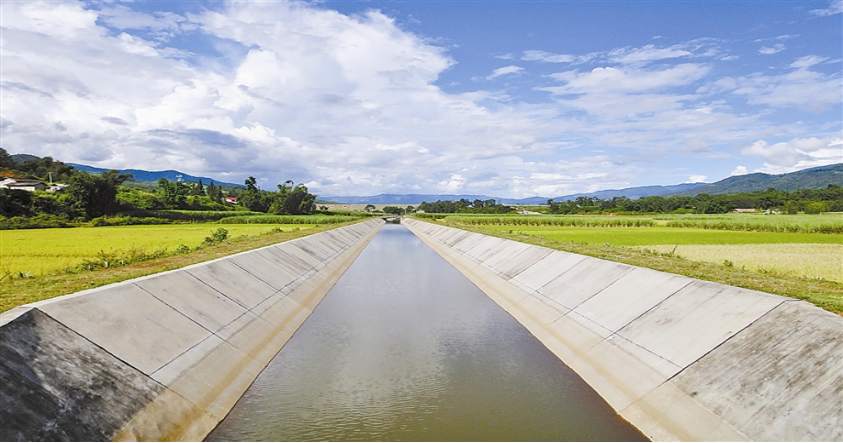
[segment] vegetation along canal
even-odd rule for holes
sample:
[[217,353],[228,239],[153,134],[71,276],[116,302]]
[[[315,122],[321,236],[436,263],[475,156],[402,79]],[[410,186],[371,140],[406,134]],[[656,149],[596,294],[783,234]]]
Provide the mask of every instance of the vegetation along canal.
[[620,417],[592,389],[517,322],[449,264],[403,226],[387,224],[383,228],[216,429],[208,436],[207,441],[395,441],[404,440],[427,441],[539,441],[544,440],[611,441],[646,440],[644,436]]

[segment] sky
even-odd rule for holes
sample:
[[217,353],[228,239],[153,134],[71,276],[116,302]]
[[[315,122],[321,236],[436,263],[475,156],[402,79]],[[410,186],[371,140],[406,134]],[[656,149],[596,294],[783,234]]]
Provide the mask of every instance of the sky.
[[265,190],[291,179],[321,196],[396,194],[480,194],[504,198],[549,197],[627,187],[715,181],[752,172],[779,174],[843,161],[843,1],[570,1],[459,1],[24,1],[4,0],[0,5],[0,145],[10,153],[25,153],[103,168],[173,170],[236,184],[253,175]]

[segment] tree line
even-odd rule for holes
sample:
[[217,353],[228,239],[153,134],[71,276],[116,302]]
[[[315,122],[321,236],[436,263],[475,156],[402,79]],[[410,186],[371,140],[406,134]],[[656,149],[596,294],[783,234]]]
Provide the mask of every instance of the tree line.
[[826,188],[816,189],[805,189],[794,191],[783,191],[770,188],[766,190],[746,193],[721,194],[711,195],[703,193],[693,196],[675,196],[669,197],[655,196],[643,197],[634,200],[626,197],[617,197],[610,199],[602,199],[594,197],[582,197],[562,202],[548,201],[549,212],[555,214],[620,213],[682,213],[719,214],[731,212],[737,209],[753,209],[761,211],[773,211],[792,214],[803,212],[810,214],[843,211],[843,187],[830,183]]
[[[62,182],[68,185],[62,192],[28,191],[0,188],[0,216],[8,218],[39,218],[43,221],[53,220],[58,222],[87,221],[100,217],[146,210],[176,209],[221,211],[238,209],[277,214],[303,215],[313,213],[315,197],[304,184],[295,185],[291,180],[279,185],[277,191],[259,190],[255,177],[249,177],[244,183],[245,187],[224,189],[212,182],[206,185],[201,181],[188,183],[174,182],[161,178],[154,189],[125,185],[133,176],[112,170],[99,174],[90,174],[48,157],[16,163],[4,149],[0,147],[0,171],[2,175],[20,179],[29,178]],[[233,202],[225,201],[228,196]]]
[[419,205],[418,210],[428,213],[471,213],[494,214],[503,214],[516,212],[515,208],[505,205],[497,203],[495,199],[482,200],[478,199],[471,201],[467,199],[461,199],[457,201],[444,200],[446,201],[438,200],[435,202],[423,202]]

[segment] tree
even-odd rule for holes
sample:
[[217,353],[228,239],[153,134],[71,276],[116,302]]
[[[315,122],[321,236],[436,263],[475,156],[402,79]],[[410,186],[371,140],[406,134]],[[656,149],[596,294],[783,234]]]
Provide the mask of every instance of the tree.
[[88,218],[93,218],[116,213],[120,209],[116,199],[117,189],[121,184],[132,177],[130,174],[121,174],[116,170],[110,170],[98,176],[80,172],[71,178],[67,191],[73,206]]
[[186,199],[191,189],[179,182],[172,182],[162,177],[158,182],[159,189],[162,194],[165,206],[169,209],[180,209],[186,207]]
[[238,203],[243,206],[247,207],[250,211],[265,212],[268,210],[268,206],[261,200],[261,192],[257,186],[256,177],[250,176],[244,183],[247,189],[238,196]]
[[367,204],[364,209],[366,211],[371,213],[371,212],[375,211],[376,207],[375,206],[371,204]]
[[0,168],[15,168],[15,163],[10,154],[4,149],[0,147]]

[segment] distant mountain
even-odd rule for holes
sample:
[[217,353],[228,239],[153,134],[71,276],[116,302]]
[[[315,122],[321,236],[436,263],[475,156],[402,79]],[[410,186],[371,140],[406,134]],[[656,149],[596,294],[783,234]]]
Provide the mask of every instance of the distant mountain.
[[380,194],[375,196],[320,196],[320,199],[335,203],[348,204],[376,204],[403,205],[417,205],[423,202],[434,202],[438,200],[449,200],[456,201],[464,198],[472,201],[476,199],[485,200],[494,199],[499,200],[496,198],[483,195],[465,195],[443,194]]
[[[776,175],[757,173],[730,177],[714,183],[688,183],[675,185],[634,187],[566,195],[552,198],[556,202],[574,200],[579,197],[592,197],[607,199],[624,196],[631,199],[652,196],[696,195],[701,193],[716,194],[762,191],[772,187],[780,190],[791,191],[799,189],[812,189],[823,188],[830,184],[843,185],[843,163],[813,168],[786,174]],[[528,205],[545,204],[549,198],[537,196],[519,199],[493,197],[482,195],[448,194],[382,194],[374,196],[347,196],[319,197],[324,200],[336,203],[349,204],[372,204],[417,205],[423,201],[430,202],[441,200],[479,199],[483,200],[494,199],[504,204],[517,205]]]
[[[172,181],[178,181],[180,178],[182,182],[197,182],[201,179],[205,185],[213,181],[217,185],[240,187],[245,185],[224,182],[206,177],[199,177],[173,170],[159,171],[150,171],[134,169],[119,170],[120,173],[132,174],[133,181],[144,182],[156,182],[162,178]],[[100,173],[108,171],[110,169],[99,168],[73,163],[66,163],[80,171],[95,173]]]
[[637,199],[642,197],[655,196],[661,196],[678,192],[685,192],[706,185],[705,183],[687,183],[683,184],[663,186],[659,185],[626,188],[615,190],[605,190],[588,193],[573,194],[554,198],[553,200],[559,202],[567,200],[574,200],[579,197],[594,197],[602,199],[611,199],[617,197],[626,197],[630,199]]
[[25,161],[32,160],[38,160],[41,158],[39,157],[34,155],[28,154],[12,154],[11,156],[12,160],[16,163],[21,163]]
[[665,196],[693,196],[701,193],[718,194],[763,191],[769,188],[786,191],[794,191],[800,189],[815,189],[824,188],[831,184],[843,186],[843,163],[812,168],[785,174],[775,175],[760,173],[756,173],[730,177],[717,182],[696,187],[692,189],[666,194]]

